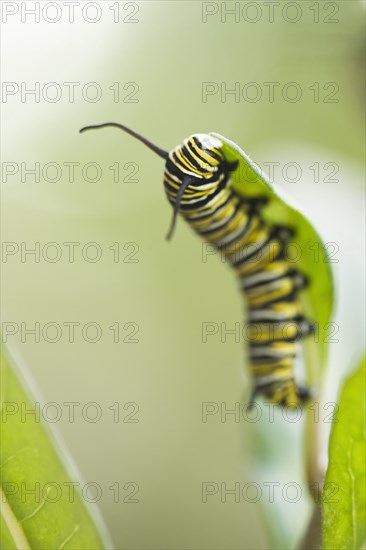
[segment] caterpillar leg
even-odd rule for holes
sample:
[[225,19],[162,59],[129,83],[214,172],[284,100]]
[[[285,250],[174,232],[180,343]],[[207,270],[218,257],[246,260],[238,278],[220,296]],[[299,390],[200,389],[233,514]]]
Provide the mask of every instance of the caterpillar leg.
[[312,390],[304,386],[297,385],[293,379],[290,379],[285,382],[255,385],[252,391],[248,408],[248,411],[252,409],[254,405],[256,397],[261,393],[265,399],[269,399],[271,403],[284,407],[294,408],[302,407],[313,395]]
[[237,169],[239,165],[239,161],[235,161],[231,162],[226,162],[226,164],[225,165],[228,172],[232,172],[236,170]]

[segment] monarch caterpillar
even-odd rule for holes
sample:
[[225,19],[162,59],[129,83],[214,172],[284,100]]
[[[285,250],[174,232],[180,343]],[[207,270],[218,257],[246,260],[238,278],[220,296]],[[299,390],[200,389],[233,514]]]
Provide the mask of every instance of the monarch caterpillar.
[[314,331],[314,324],[305,318],[300,304],[299,291],[307,285],[307,278],[289,262],[284,253],[285,247],[293,233],[289,227],[268,224],[261,212],[267,202],[261,198],[246,198],[238,194],[232,186],[231,175],[238,167],[238,162],[228,162],[223,153],[223,144],[217,137],[206,134],[194,134],[170,152],[166,152],[139,134],[125,126],[117,123],[106,123],[82,128],[79,132],[111,126],[121,129],[139,140],[165,160],[164,185],[167,197],[173,208],[173,216],[167,239],[172,237],[179,212],[197,233],[221,252],[234,269],[238,277],[241,290],[245,296],[248,310],[249,332],[254,337],[249,339],[249,352],[250,368],[254,383],[251,401],[259,394],[282,406],[297,407],[310,398],[311,390],[296,383],[294,375],[294,363],[298,353],[298,340]]

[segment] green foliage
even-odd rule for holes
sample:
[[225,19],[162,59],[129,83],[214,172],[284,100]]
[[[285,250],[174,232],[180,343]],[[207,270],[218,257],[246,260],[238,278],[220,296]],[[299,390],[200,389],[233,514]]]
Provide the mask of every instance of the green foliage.
[[3,550],[21,549],[25,550],[32,548],[39,550],[45,549],[100,549],[104,547],[102,541],[84,504],[76,489],[73,496],[71,482],[77,482],[74,476],[70,478],[61,459],[56,445],[40,419],[33,414],[23,414],[27,410],[35,410],[35,399],[28,396],[11,367],[8,358],[3,355],[1,363],[1,438],[2,442],[0,459],[1,469],[1,546]]
[[339,406],[330,440],[329,457],[329,463],[325,481],[325,488],[335,488],[332,498],[325,494],[323,498],[323,537],[322,550],[330,550],[349,549],[356,550],[364,547],[365,539],[365,486],[366,482],[365,467],[365,427],[364,423],[365,403],[365,358],[351,377],[346,381],[341,394]]
[[309,279],[310,283],[303,295],[304,307],[308,317],[317,323],[317,338],[311,339],[306,348],[308,376],[311,385],[318,383],[321,372],[326,363],[326,343],[329,336],[329,322],[332,310],[333,300],[333,282],[326,249],[315,229],[300,210],[279,186],[269,180],[257,165],[242,151],[238,145],[219,134],[212,134],[224,142],[224,155],[230,161],[239,160],[239,167],[233,176],[234,186],[238,193],[248,196],[262,196],[270,199],[269,204],[263,210],[264,217],[271,223],[285,225],[294,229],[295,233],[293,240],[294,245],[288,248],[289,255],[300,269]]

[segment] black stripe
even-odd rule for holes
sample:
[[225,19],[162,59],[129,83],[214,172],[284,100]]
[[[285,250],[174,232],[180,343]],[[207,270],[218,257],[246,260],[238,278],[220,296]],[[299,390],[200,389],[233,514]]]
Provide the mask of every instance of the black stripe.
[[[264,383],[263,384],[257,383],[257,379],[258,377],[256,375],[256,388],[258,391],[262,391],[266,388],[270,388],[272,385],[275,389],[277,387],[281,387],[285,384],[289,382],[294,382],[294,378],[290,377],[285,379],[278,380],[274,378],[274,379]],[[274,390],[273,393],[275,393]]]
[[[264,317],[255,318],[251,318],[251,312],[255,312],[266,308],[262,307],[256,308],[250,308],[248,314],[248,323],[270,323],[272,324],[284,322],[297,322],[305,320],[305,318],[303,315],[299,315],[292,317],[277,319],[278,312],[274,311],[270,308],[267,311],[268,314],[272,313],[273,317],[268,316]],[[295,304],[295,301],[291,302]]]
[[[195,152],[197,154],[203,152],[207,154],[217,161],[221,162],[223,161],[223,157],[222,156],[215,153],[210,149],[203,146],[196,136],[192,136],[194,143],[196,144],[199,151]],[[207,161],[202,157],[203,162],[209,163]]]
[[[267,322],[260,323],[268,326],[266,328],[274,327],[274,330],[279,323],[283,323],[285,325],[282,329],[276,328],[282,332],[282,337],[274,338],[276,337],[270,337],[266,339],[250,340],[250,346],[254,348],[257,346],[265,346],[272,343],[284,342],[293,343],[297,342],[314,332],[314,324],[304,320],[302,327],[300,323],[288,320],[280,322],[274,322],[276,323],[265,321]],[[297,332],[295,336],[291,337],[286,335],[286,325],[290,326],[296,325]],[[250,323],[254,325],[260,324],[258,321]]]
[[[248,243],[244,246],[254,245],[256,246],[255,250],[249,254],[245,254],[244,257],[237,259],[233,258],[232,264],[235,268],[240,266],[248,262],[256,255],[266,247],[273,239],[275,235],[275,231],[272,228],[267,239],[260,245],[254,242],[252,243]],[[262,222],[260,226],[258,227],[256,231],[260,231],[266,227],[266,224]],[[237,252],[238,256],[241,250],[240,248]]]
[[[250,309],[254,310],[257,309],[261,309],[266,308],[270,305],[281,302],[287,302],[294,301],[296,298],[298,293],[303,287],[303,285],[298,285],[294,287],[292,287],[287,295],[286,294],[281,296],[281,297],[273,299],[269,299],[269,300],[264,302],[259,306],[253,306],[255,307],[250,306]],[[305,280],[303,284],[306,284]]]
[[185,144],[184,146],[183,144],[182,151],[181,149],[182,154],[187,160],[190,163],[199,171],[203,171],[204,169],[197,161],[193,156],[188,146]]
[[[241,239],[245,237],[254,218],[254,211],[250,210],[246,212],[248,216],[248,218],[241,232],[235,236],[230,240],[225,242],[225,244],[221,245],[218,242],[217,247],[218,249],[224,251],[231,251],[227,249],[230,249],[233,245],[235,248],[235,243],[239,243]],[[233,253],[233,256],[238,253],[242,249],[239,249]],[[229,260],[232,265],[234,265],[230,258]]]
[[[228,226],[237,214],[241,208],[241,204],[240,203],[235,206],[234,211],[229,218],[223,221],[220,225],[216,225],[212,229],[209,225],[208,229],[204,229],[202,230],[198,229],[199,233],[204,236],[212,234],[225,228],[225,226]],[[212,215],[212,217],[214,217],[217,211],[217,209]],[[216,224],[218,222],[212,222]]]
[[[181,203],[180,208],[181,211],[194,211],[203,207],[211,201],[224,189],[226,185],[225,178],[213,191],[207,192],[206,196],[194,203],[190,204],[185,203]],[[175,201],[173,200],[168,197],[171,203]],[[205,183],[209,183],[209,180],[206,180]],[[190,197],[193,198],[195,197]]]
[[240,288],[244,291],[249,290],[260,287],[260,286],[270,284],[278,281],[286,277],[292,277],[296,274],[300,274],[298,271],[293,269],[292,266],[288,266],[288,271],[281,274],[276,277],[254,283],[248,286],[244,286],[245,284],[245,279],[255,275],[258,274],[258,271],[257,273],[248,275],[247,277],[243,276],[244,281]]
[[258,355],[252,356],[250,351],[257,346],[249,345],[249,357],[251,362],[256,363],[256,360],[264,360],[271,361],[279,359],[282,360],[296,357],[296,352],[288,353],[282,352],[280,356],[278,354],[274,349],[271,355],[271,345],[264,343],[262,347],[267,348],[262,355]]
[[[250,261],[250,260],[267,246],[276,238],[279,240],[282,245],[281,251],[279,254],[283,254],[283,248],[293,234],[291,229],[283,226],[273,226],[269,228],[269,236],[267,240],[266,240],[250,254],[242,258],[237,261],[233,261],[232,264],[235,268],[236,267],[240,266]],[[261,226],[257,230],[258,232],[267,226],[268,227],[266,223],[261,220],[262,222]],[[276,260],[283,259],[278,254]],[[272,259],[267,263],[271,263]]]
[[286,296],[265,302],[258,306],[250,307],[250,310],[256,311],[254,310],[258,309],[264,309],[271,305],[282,302],[288,303],[291,302],[295,302],[297,299],[297,289]]
[[223,208],[232,200],[233,196],[232,194],[229,194],[227,198],[222,202],[221,202],[216,206],[215,210],[205,213],[200,216],[199,216],[192,218],[187,218],[188,220],[193,222],[195,221],[199,221],[210,218],[218,212]]

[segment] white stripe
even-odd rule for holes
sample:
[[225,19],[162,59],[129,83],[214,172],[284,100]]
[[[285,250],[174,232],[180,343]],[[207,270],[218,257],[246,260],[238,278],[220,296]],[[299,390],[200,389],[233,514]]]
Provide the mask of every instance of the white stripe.
[[[221,239],[218,243],[218,246],[222,247],[226,245],[228,243],[240,236],[243,231],[243,226],[239,224],[239,227],[234,231],[229,232],[229,234]],[[237,258],[236,254],[240,252],[240,249],[233,251],[233,255],[235,259],[234,262]],[[234,248],[235,247],[235,243],[233,243]]]
[[281,275],[285,275],[285,272],[279,272],[275,270],[270,271],[265,271],[253,274],[254,275],[240,277],[240,281],[245,289],[246,288],[253,286],[261,282],[268,282],[276,278]]
[[260,253],[260,256],[253,261],[256,262],[262,260],[262,255],[264,247],[267,241],[266,237],[259,241],[254,241],[249,243],[241,248],[233,254],[233,261],[235,265],[239,263],[243,260],[245,261],[242,263],[252,262],[253,258],[251,257]]
[[296,347],[293,343],[289,343],[287,351],[282,349],[274,348],[268,345],[264,346],[251,346],[250,351],[250,356],[253,357],[276,357],[274,358],[282,357],[284,358],[294,354],[295,352],[295,347]]
[[291,312],[289,317],[283,312],[276,311],[269,309],[263,309],[259,310],[251,310],[249,313],[249,319],[250,321],[266,319],[268,320],[272,320],[279,321],[293,318],[293,312]]
[[[186,217],[190,220],[194,220],[201,217],[203,214],[208,216],[217,212],[221,209],[228,198],[229,194],[228,190],[226,188],[214,198],[216,199],[208,204],[210,205],[206,205],[200,209],[194,212],[189,212],[189,216]],[[222,203],[222,205],[216,205],[216,201]],[[222,200],[222,195],[228,195],[223,198]],[[228,203],[224,206],[226,207],[230,204]]]

